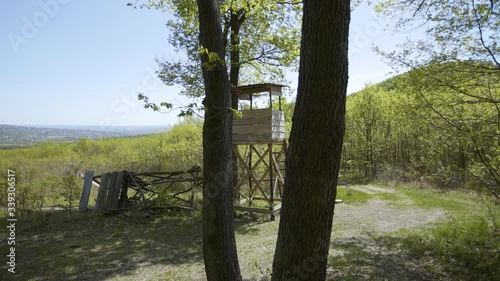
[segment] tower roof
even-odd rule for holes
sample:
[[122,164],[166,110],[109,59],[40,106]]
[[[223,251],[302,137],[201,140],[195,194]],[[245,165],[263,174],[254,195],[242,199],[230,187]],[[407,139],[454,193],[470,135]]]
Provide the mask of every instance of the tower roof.
[[262,93],[267,93],[273,96],[282,96],[282,87],[288,87],[287,85],[268,83],[262,83],[264,84],[242,85],[244,86],[233,87],[232,90],[237,96],[239,100],[250,100],[252,96],[257,96]]

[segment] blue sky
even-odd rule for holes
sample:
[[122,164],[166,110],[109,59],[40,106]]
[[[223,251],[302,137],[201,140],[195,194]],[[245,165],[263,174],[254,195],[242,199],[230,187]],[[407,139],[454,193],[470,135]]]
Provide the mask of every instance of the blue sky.
[[[94,0],[24,0],[24,1],[0,1],[0,124],[29,125],[99,125],[105,128],[123,125],[160,125],[178,122],[177,113],[161,114],[143,109],[136,97],[138,92],[144,92],[154,101],[175,101],[186,104],[187,98],[177,95],[178,88],[164,86],[156,77],[154,73],[157,68],[155,57],[176,57],[167,40],[169,32],[165,25],[170,15],[159,11],[136,10],[126,6],[127,0],[104,1]],[[372,7],[360,6],[352,15],[350,38],[350,76],[348,93],[362,89],[365,82],[379,82],[389,77],[390,68],[371,50],[373,43],[385,49],[393,49],[402,36],[392,36],[390,31],[383,31],[389,20],[382,18],[377,18]],[[293,81],[292,88],[296,88],[296,72],[288,75]]]

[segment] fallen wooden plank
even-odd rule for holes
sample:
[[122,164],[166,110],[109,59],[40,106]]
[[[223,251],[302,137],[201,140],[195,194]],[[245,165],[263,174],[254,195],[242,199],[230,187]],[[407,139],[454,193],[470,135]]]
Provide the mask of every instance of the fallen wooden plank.
[[118,209],[118,202],[122,184],[122,182],[125,171],[120,171],[116,173],[116,178],[113,189],[112,190],[111,196],[109,200],[110,204],[110,208],[107,209],[115,210]]
[[282,203],[279,204],[275,206],[274,206],[273,210],[275,211],[273,212],[279,212],[282,206]]
[[161,210],[166,209],[175,210],[194,211],[194,209],[190,207],[178,206],[158,206],[154,207],[150,207],[146,209],[155,210]]
[[[99,182],[98,182],[94,180],[92,180],[92,185],[97,186],[95,187],[99,187]],[[79,176],[80,178],[85,179],[85,177],[83,173],[80,173]]]
[[252,201],[252,198],[245,198],[247,199],[243,199],[238,202],[239,205],[247,203]]
[[88,209],[88,203],[92,184],[92,180],[94,172],[95,171],[87,171],[84,177],[84,181],[83,185],[81,198],[79,206],[79,211],[82,212],[86,212]]
[[107,173],[102,175],[97,197],[95,211],[100,211],[105,209],[105,205],[107,200],[107,196],[109,185],[110,175],[111,174]]
[[106,209],[111,209],[112,201],[112,195],[114,192],[116,184],[118,173],[119,172],[112,172],[108,189],[107,200],[107,205]]
[[114,191],[118,172],[112,172],[110,178],[110,180],[107,195],[105,204],[103,209],[101,210],[112,210],[112,204],[113,206],[112,199],[112,195]]
[[275,213],[271,210],[267,209],[254,208],[250,207],[238,206],[233,206],[234,210],[245,211],[249,212],[253,212],[267,214],[272,214]]
[[[267,200],[265,201],[269,200],[264,197],[258,196],[254,196],[253,199],[256,200]],[[274,197],[273,200],[276,201],[282,201],[282,198],[276,197]]]

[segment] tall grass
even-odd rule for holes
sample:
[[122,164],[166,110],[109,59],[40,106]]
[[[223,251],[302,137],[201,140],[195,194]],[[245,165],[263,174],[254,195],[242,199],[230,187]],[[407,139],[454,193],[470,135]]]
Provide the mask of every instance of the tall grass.
[[[399,246],[403,250],[414,257],[434,260],[429,265],[430,269],[437,272],[444,271],[458,280],[500,280],[500,228],[487,217],[475,215],[474,216],[458,218],[450,217],[450,221],[416,231],[408,231],[404,234],[404,238]],[[496,215],[500,215],[499,211]]]

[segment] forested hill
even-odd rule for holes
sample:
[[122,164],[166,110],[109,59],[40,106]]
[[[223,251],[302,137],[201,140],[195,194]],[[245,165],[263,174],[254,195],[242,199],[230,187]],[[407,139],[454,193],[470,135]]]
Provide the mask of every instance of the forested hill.
[[425,67],[402,74],[348,96],[346,108],[346,131],[342,161],[343,173],[360,174],[367,177],[400,181],[415,181],[451,187],[467,186],[484,188],[491,192],[496,198],[500,198],[500,118],[498,107],[500,100],[500,78],[496,67],[483,63],[468,62],[464,63],[449,63]]
[[117,127],[112,130],[100,130],[96,128],[88,126],[75,126],[66,128],[54,127],[41,127],[19,126],[0,124],[0,145],[5,146],[13,146],[34,144],[46,141],[60,142],[65,141],[75,141],[83,138],[94,139],[129,136],[149,134],[156,132],[163,132],[168,129],[168,125],[163,128],[157,127]]

